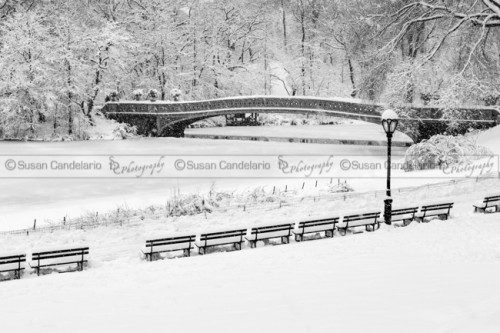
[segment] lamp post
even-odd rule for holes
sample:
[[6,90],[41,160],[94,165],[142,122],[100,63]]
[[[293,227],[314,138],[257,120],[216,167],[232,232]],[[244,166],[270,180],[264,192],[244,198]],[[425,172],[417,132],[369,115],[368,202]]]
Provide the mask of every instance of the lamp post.
[[399,118],[396,112],[392,110],[388,109],[382,115],[382,125],[387,136],[387,177],[386,198],[384,201],[384,216],[386,225],[391,225],[392,205],[393,200],[391,196],[391,169],[392,139],[393,135],[396,130],[398,124]]

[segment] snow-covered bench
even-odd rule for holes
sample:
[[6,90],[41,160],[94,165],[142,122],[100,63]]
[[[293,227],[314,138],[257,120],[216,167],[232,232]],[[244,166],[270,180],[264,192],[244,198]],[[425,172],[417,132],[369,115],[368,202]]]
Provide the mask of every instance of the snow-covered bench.
[[34,268],[37,274],[40,275],[40,269],[46,267],[77,264],[77,270],[82,271],[86,262],[85,256],[89,254],[89,247],[83,247],[81,248],[67,249],[61,250],[32,253],[32,262],[30,263],[30,267]]
[[410,222],[414,220],[417,212],[418,212],[419,207],[411,207],[409,208],[402,208],[392,209],[391,214],[391,222],[403,222],[403,226],[407,226]]
[[240,250],[241,246],[244,241],[244,237],[248,229],[239,229],[237,230],[226,231],[220,232],[206,233],[201,235],[199,241],[195,242],[195,244],[199,249],[199,254],[205,254],[208,247],[213,247],[223,245],[233,244],[236,250]]
[[335,228],[337,223],[339,223],[340,217],[334,217],[330,218],[305,221],[299,222],[297,229],[292,232],[295,234],[295,240],[298,242],[302,241],[304,234],[316,233],[321,232],[325,232],[325,237],[333,237]]
[[479,201],[474,204],[475,212],[480,212],[484,213],[492,211],[495,212],[500,212],[500,194],[495,194],[497,195],[493,195],[485,197],[482,201]]
[[447,220],[450,216],[450,212],[453,207],[454,203],[441,203],[437,204],[431,204],[422,206],[419,213],[417,213],[415,217],[420,221],[423,222],[428,218],[436,217],[440,219]]
[[26,261],[26,257],[25,253],[20,255],[12,255],[8,256],[0,257],[0,273],[7,273],[14,272],[14,277],[15,279],[19,279],[23,270],[26,268],[24,268],[24,264]]
[[154,257],[160,255],[160,253],[178,251],[183,251],[185,256],[190,256],[190,251],[194,248],[194,244],[196,237],[195,235],[191,235],[187,236],[182,236],[166,238],[150,240],[146,240],[146,251],[143,251],[146,257],[146,260],[153,261]]
[[372,231],[376,230],[376,228],[380,227],[380,222],[377,220],[380,218],[381,212],[370,212],[366,213],[361,213],[349,215],[345,215],[342,220],[342,227],[338,226],[337,228],[342,235],[345,235],[348,229],[357,227],[364,226],[366,231]]
[[257,227],[252,228],[250,235],[245,238],[250,242],[251,249],[257,247],[257,242],[267,240],[274,238],[281,238],[281,242],[285,244],[289,243],[289,241],[294,225],[290,223],[286,224],[274,225],[267,226]]

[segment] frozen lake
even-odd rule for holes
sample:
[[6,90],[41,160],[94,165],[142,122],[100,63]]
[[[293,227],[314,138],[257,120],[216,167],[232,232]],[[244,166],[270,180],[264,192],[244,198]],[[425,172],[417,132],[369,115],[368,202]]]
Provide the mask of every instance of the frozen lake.
[[[364,122],[356,122],[352,124],[332,125],[315,125],[293,126],[236,126],[220,127],[198,128],[186,129],[184,133],[188,136],[218,136],[270,138],[274,141],[291,138],[302,139],[323,140],[332,142],[339,141],[356,141],[363,142],[367,141],[384,145],[386,141],[386,135],[383,130],[382,126]],[[396,132],[392,141],[397,144],[413,144],[412,139],[405,134],[400,132]]]

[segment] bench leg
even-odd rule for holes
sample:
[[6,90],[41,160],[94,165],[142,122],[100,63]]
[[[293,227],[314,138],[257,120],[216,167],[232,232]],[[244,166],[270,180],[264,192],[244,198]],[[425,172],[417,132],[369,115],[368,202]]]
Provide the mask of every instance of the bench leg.
[[204,247],[200,247],[198,251],[198,252],[200,255],[204,255],[206,252],[206,248]]
[[281,240],[282,244],[288,244],[289,242],[289,236],[283,236],[285,237],[281,237]]
[[407,226],[413,221],[410,219],[404,219],[403,222],[403,226]]
[[241,250],[241,243],[234,243],[234,249],[237,250]]
[[447,220],[448,218],[448,214],[442,214],[437,217],[441,220]]
[[190,255],[190,249],[184,249],[183,254],[184,256],[189,257]]
[[484,213],[485,211],[485,209],[480,207],[474,207],[474,212],[477,213]]
[[295,234],[295,241],[297,242],[301,242],[303,239],[303,235],[301,234]]
[[325,232],[325,236],[326,238],[330,238],[334,237],[334,230],[326,230]]
[[21,275],[21,270],[16,270],[14,273],[14,278],[16,279],[20,279]]
[[83,271],[83,262],[79,262],[78,264],[77,262],[77,270],[79,271]]
[[338,228],[339,232],[341,236],[345,236],[347,231],[347,228]]
[[252,248],[256,248],[257,246],[257,241],[250,241],[250,247]]

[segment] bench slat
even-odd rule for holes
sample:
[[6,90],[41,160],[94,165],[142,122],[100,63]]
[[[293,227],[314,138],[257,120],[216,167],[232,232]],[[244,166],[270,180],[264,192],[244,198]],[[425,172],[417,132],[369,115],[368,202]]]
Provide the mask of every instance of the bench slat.
[[33,253],[32,256],[37,255],[52,254],[65,253],[75,251],[89,250],[89,247],[84,247],[82,248],[69,249],[61,250],[49,251],[39,252]]
[[75,264],[84,263],[89,262],[86,260],[81,260],[77,261],[66,262],[58,263],[49,264],[39,265],[29,265],[33,268],[40,268],[54,266],[60,265]]
[[316,220],[305,221],[299,222],[299,228],[303,227],[304,226],[312,226],[329,224],[336,223],[340,220],[340,217],[334,217],[336,218],[332,218]]
[[25,270],[25,268],[23,267],[19,268],[17,268],[5,270],[0,270],[0,273],[13,272],[15,272]]
[[146,243],[154,243],[154,244],[162,242],[162,243],[166,243],[173,242],[173,243],[178,242],[183,242],[193,240],[197,237],[194,235],[190,235],[192,236],[184,236],[165,238],[149,240],[146,240]]
[[24,258],[27,256],[24,254],[20,255],[15,255],[0,257],[0,261],[3,260],[5,260],[17,258]]
[[19,260],[12,260],[4,261],[0,261],[0,265],[5,265],[15,263],[19,263],[26,262],[26,259],[23,259]]
[[440,204],[426,205],[422,206],[422,212],[425,211],[429,211],[443,209],[453,208],[454,203],[443,203],[445,204]]
[[32,258],[34,260],[40,260],[53,259],[67,257],[76,256],[80,256],[89,254],[89,253],[88,249],[87,251],[76,252],[72,253],[63,253],[59,254],[43,255],[33,255]]
[[235,237],[246,234],[247,230],[248,229],[238,229],[240,230],[235,230],[223,232],[218,232],[202,234],[199,239],[202,241],[208,240],[212,240],[224,238]]

